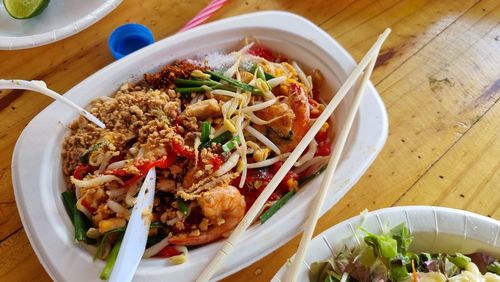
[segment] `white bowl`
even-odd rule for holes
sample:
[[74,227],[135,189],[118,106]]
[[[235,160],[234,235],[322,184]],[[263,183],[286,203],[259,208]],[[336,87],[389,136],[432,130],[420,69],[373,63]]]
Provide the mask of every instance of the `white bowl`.
[[51,0],[47,8],[39,15],[30,19],[20,20],[15,19],[9,16],[2,3],[0,6],[0,50],[26,49],[52,43],[77,33],[95,23],[113,10],[120,4],[122,0],[61,0]]
[[[292,14],[280,12],[264,12],[240,16],[211,23],[160,41],[128,56],[104,68],[80,83],[64,95],[80,105],[85,105],[97,96],[113,94],[122,82],[142,77],[143,73],[157,70],[160,66],[173,60],[213,50],[233,50],[244,36],[255,36],[266,45],[308,66],[320,69],[326,80],[325,96],[330,97],[354,67],[355,63],[348,53],[327,34],[306,19]],[[35,251],[44,267],[53,279],[60,281],[66,280],[97,281],[104,263],[100,261],[92,262],[92,256],[85,250],[72,244],[72,223],[67,216],[60,198],[60,193],[66,189],[61,170],[61,143],[66,132],[62,124],[69,124],[78,114],[60,103],[53,103],[32,120],[23,132],[16,145],[12,166],[12,176],[16,194],[16,200],[26,232]],[[351,188],[373,161],[385,142],[388,128],[386,111],[374,87],[370,84],[367,89],[344,154],[322,212],[326,212]],[[299,231],[320,180],[316,179],[305,186],[298,194],[264,225],[256,224],[250,228],[216,276],[218,280],[247,266],[286,243]],[[135,276],[135,281],[161,281],[167,278],[172,281],[192,281],[222,245],[221,241],[191,251],[188,262],[181,265],[169,266],[165,259],[142,260]],[[335,113],[337,124],[342,124],[353,95],[349,95]]]
[[[326,230],[314,238],[303,263],[309,267],[312,262],[323,260],[331,256],[334,248],[340,244],[345,244],[349,246],[356,246],[362,238],[356,238],[355,229],[360,226],[375,234],[381,234],[383,225],[392,227],[404,222],[408,227],[413,238],[410,249],[415,252],[425,252],[472,253],[478,251],[486,251],[492,256],[500,257],[500,222],[494,219],[483,216],[466,211],[448,208],[427,206],[408,206],[404,207],[392,207],[371,212],[348,219]],[[272,280],[274,282],[281,282],[290,264],[284,264]],[[298,277],[298,281],[309,281],[309,268],[302,267]]]

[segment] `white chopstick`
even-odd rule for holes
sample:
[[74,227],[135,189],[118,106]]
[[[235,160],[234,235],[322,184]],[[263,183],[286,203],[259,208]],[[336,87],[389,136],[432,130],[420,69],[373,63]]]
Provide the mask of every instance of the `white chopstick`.
[[[320,188],[311,207],[309,214],[306,220],[304,231],[300,243],[299,248],[286,274],[284,281],[295,282],[300,271],[311,240],[318,220],[320,216],[321,209],[328,193],[333,177],[354,120],[370,77],[378,57],[374,55],[371,60],[369,65],[366,70],[360,85],[357,91],[345,122],[339,134],[333,150],[333,155],[330,159],[324,174]],[[387,29],[385,34],[388,34]]]
[[8,80],[0,79],[0,89],[21,89],[35,91],[39,93],[52,98],[58,101],[60,101],[70,106],[75,109],[88,120],[94,123],[101,128],[105,128],[105,124],[92,114],[65,97],[50,89],[46,86],[45,82],[41,81],[12,80]]
[[314,137],[355,83],[361,75],[363,71],[367,66],[377,55],[383,42],[390,32],[390,28],[385,31],[374,44],[353,71],[326,107],[322,114],[316,120],[309,130],[277,172],[246,214],[242,220],[234,230],[223,246],[202,272],[196,281],[203,282],[208,281],[214,274],[217,270],[219,266],[230,253],[244,232],[249,227],[264,205],[286,174],[291,168]]

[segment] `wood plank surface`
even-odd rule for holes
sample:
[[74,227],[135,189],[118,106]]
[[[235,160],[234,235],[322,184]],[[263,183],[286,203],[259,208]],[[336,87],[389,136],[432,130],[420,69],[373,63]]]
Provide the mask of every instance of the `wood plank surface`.
[[[321,27],[347,49],[358,61],[382,30],[391,26],[393,32],[384,46],[372,78],[388,110],[390,122],[389,135],[386,145],[370,169],[344,198],[320,220],[316,233],[357,214],[366,208],[370,210],[397,205],[434,205],[464,209],[494,218],[500,219],[500,97],[500,2],[496,0],[450,0],[440,1],[426,0],[357,0],[321,1],[250,0],[246,1],[231,1],[216,14],[212,20],[263,10],[284,10],[302,15]],[[168,1],[162,0],[140,1],[125,0],[118,8],[96,24],[78,34],[53,44],[25,50],[0,51],[0,78],[43,79],[51,88],[63,93],[91,74],[114,60],[107,49],[107,38],[113,29],[126,22],[139,22],[151,28],[157,40],[174,33],[210,1]],[[34,254],[24,231],[15,205],[10,166],[13,148],[25,125],[51,101],[47,98],[27,91],[0,91],[0,281],[51,281]],[[222,281],[268,281],[295,251],[300,241],[297,237],[259,261]]]

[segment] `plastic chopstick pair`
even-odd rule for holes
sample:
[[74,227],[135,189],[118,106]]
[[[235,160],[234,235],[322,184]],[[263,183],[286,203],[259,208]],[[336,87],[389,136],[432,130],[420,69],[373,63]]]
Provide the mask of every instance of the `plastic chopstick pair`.
[[[197,281],[202,282],[208,281],[214,275],[218,268],[224,261],[226,257],[230,254],[242,235],[251,224],[262,208],[269,197],[274,191],[286,174],[291,168],[314,137],[336,108],[351,89],[362,74],[364,69],[375,60],[384,41],[390,32],[390,29],[386,29],[384,33],[380,35],[378,39],[375,43],[365,55],[326,107],[322,114],[316,120],[309,130],[277,172],[264,190],[256,200],[252,206],[216,255],[198,277]],[[341,152],[333,152],[340,156]]]

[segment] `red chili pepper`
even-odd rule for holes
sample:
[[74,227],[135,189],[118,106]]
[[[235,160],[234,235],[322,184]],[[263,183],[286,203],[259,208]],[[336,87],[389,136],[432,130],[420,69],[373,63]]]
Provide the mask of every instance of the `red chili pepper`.
[[315,156],[326,156],[330,155],[331,151],[331,143],[329,140],[325,140],[325,141],[319,143],[317,149]]
[[81,201],[82,206],[84,206],[88,211],[92,213],[96,211],[96,209],[92,207],[90,202],[88,202],[86,198],[83,198]]
[[216,171],[220,168],[224,162],[223,158],[221,157],[223,156],[217,155],[212,159],[213,171]]
[[269,61],[275,62],[276,60],[276,58],[272,51],[264,46],[255,44],[249,49],[248,53],[257,56],[264,58]]
[[168,245],[156,254],[155,256],[158,257],[166,258],[182,254],[182,252],[178,251],[174,246]]
[[172,143],[172,148],[177,155],[191,159],[194,159],[195,157],[195,151],[186,146],[182,143],[176,139],[174,139]]
[[124,182],[126,187],[131,185],[137,182],[145,176],[151,168],[156,167],[160,168],[161,169],[165,169],[172,165],[175,161],[176,161],[177,157],[174,153],[171,153],[159,159],[151,162],[147,162],[137,167],[140,171],[140,173],[134,176],[130,179]]
[[86,175],[90,172],[91,168],[89,165],[80,163],[80,164],[76,166],[73,173],[73,177],[79,180],[83,179]]
[[327,140],[329,136],[328,135],[328,131],[319,131],[315,136],[315,140],[319,143],[327,141],[329,140]]

